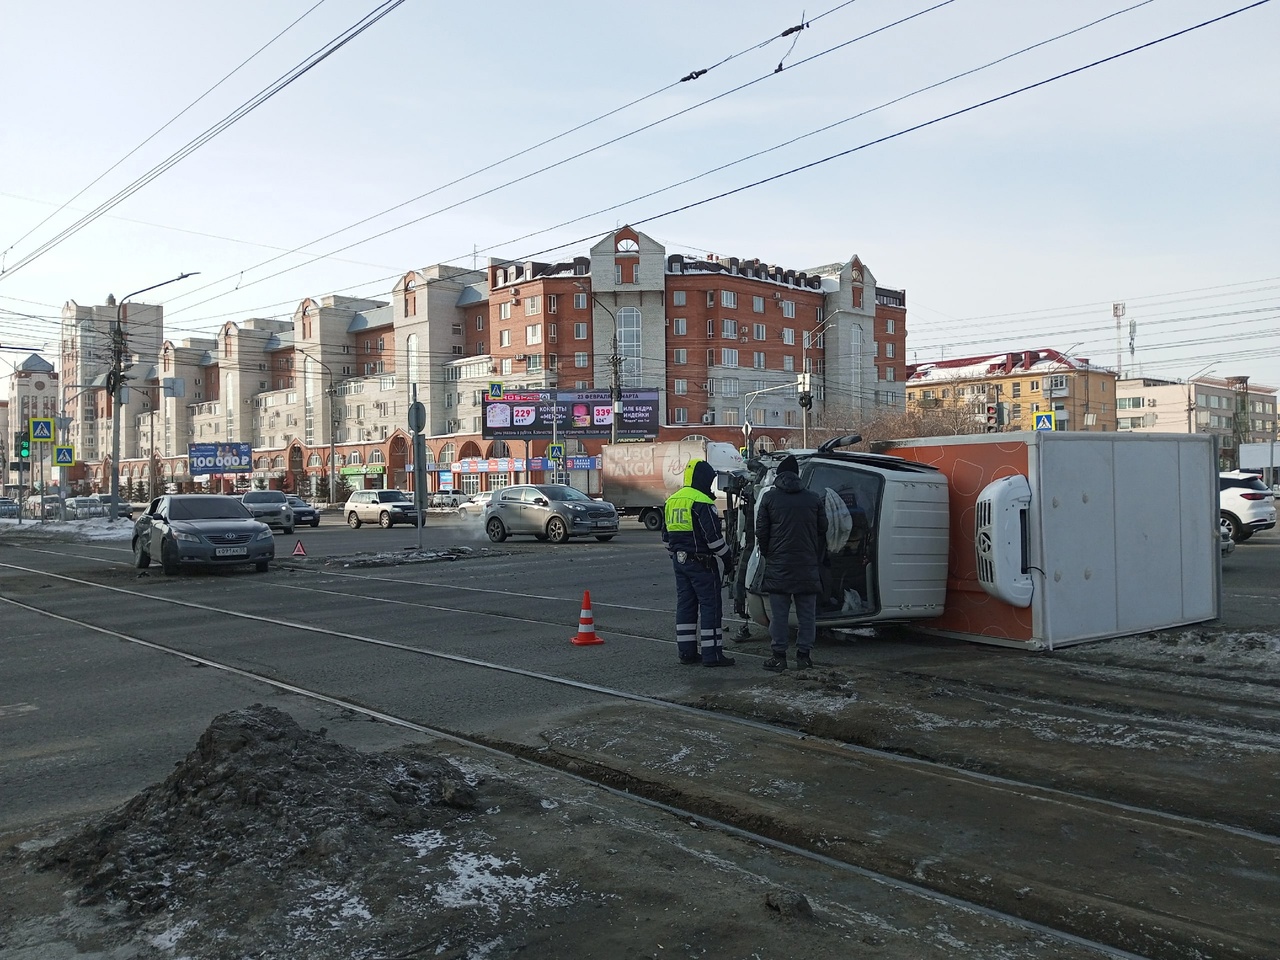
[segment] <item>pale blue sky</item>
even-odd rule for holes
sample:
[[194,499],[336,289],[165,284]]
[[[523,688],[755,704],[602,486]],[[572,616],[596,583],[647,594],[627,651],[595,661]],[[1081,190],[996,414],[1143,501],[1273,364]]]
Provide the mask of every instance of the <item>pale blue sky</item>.
[[[471,265],[471,252],[520,259],[585,253],[591,237],[849,149],[1245,6],[1247,0],[1153,0],[1086,30],[801,141],[646,199],[625,202],[863,111],[1133,5],[1138,0],[953,0],[912,20],[802,64],[805,59],[935,4],[938,0],[805,3],[810,30],[751,49],[801,19],[801,7],[769,2],[582,2],[449,4],[410,0],[253,113],[61,245],[0,279],[1,343],[55,344],[56,323],[15,317],[13,312],[51,317],[68,298],[91,304],[196,269],[201,275],[160,291],[171,337],[210,332],[226,319],[288,314],[300,299],[337,291],[385,297],[393,274],[440,261]],[[640,225],[673,251],[756,257],[797,269],[860,255],[883,285],[907,289],[913,360],[1051,345],[1114,366],[1117,349],[1111,302],[1122,299],[1137,327],[1135,362],[1150,376],[1184,377],[1204,367],[1280,387],[1280,205],[1275,184],[1280,133],[1280,3],[1269,3],[1180,38],[742,193]],[[316,2],[312,0],[229,0],[216,4],[51,2],[6,5],[0,23],[0,71],[7,109],[0,130],[0,243],[6,268],[158,163],[377,6],[374,0],[326,0],[231,79],[39,230],[21,237]],[[298,253],[261,268],[262,261],[450,182],[741,52],[695,81],[677,85],[599,122],[309,249],[321,255],[422,216],[425,220],[310,265]],[[756,79],[752,86],[475,201],[467,199]]]

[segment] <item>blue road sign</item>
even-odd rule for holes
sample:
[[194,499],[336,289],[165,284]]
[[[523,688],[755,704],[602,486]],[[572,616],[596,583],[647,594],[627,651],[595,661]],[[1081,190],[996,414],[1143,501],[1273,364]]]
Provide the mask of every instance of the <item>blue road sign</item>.
[[1056,429],[1056,417],[1054,411],[1034,412],[1034,430],[1039,431],[1052,431]]
[[30,439],[34,442],[51,442],[54,437],[54,422],[52,418],[30,418],[29,423]]
[[561,461],[564,457],[564,444],[550,444],[548,450],[549,458],[556,461]]
[[57,466],[72,466],[75,462],[73,446],[67,446],[55,445],[54,450],[54,464]]

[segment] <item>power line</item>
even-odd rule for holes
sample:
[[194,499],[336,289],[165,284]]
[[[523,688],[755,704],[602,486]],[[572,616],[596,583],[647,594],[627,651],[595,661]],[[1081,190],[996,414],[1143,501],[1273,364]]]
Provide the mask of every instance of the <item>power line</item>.
[[4,252],[12,249],[67,208],[76,200],[207,97],[326,1],[318,0],[315,4],[294,20],[218,81],[114,163],[73,195],[7,247]]
[[293,83],[401,5],[406,0],[384,0],[383,3],[307,58],[166,159],[58,234],[18,260],[13,266],[0,273],[0,282],[60,244],[145,186]]

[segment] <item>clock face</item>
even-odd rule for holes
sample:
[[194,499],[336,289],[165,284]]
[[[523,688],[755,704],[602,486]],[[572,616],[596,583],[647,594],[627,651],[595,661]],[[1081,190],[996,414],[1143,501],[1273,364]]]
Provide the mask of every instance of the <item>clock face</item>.
[[38,380],[34,382],[33,386],[36,391],[42,391],[45,387],[45,383]]

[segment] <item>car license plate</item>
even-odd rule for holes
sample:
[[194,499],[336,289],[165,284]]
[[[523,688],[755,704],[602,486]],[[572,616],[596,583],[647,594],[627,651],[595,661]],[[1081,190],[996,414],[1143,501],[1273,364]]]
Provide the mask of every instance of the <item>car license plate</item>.
[[217,547],[215,550],[215,556],[223,557],[226,556],[247,556],[247,547]]

